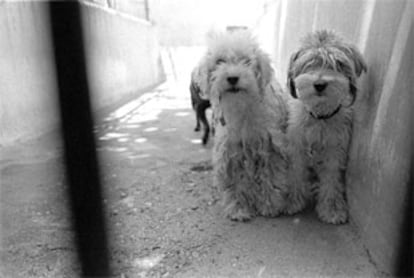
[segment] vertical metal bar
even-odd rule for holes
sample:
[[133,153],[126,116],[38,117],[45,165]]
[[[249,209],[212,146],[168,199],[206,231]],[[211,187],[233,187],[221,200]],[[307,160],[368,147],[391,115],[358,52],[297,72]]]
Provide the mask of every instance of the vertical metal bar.
[[414,247],[413,238],[413,223],[414,218],[413,211],[413,201],[414,173],[414,157],[412,154],[411,159],[410,177],[407,186],[407,191],[404,210],[402,211],[403,215],[403,223],[401,229],[400,239],[398,249],[398,254],[397,263],[395,269],[395,277],[414,277],[414,262],[413,251]]
[[100,183],[100,178],[94,136],[92,131],[93,123],[87,78],[82,30],[80,4],[76,1],[50,1],[49,8],[52,34],[58,85],[65,159],[67,176],[69,184],[68,193],[71,205],[72,221],[75,232],[76,245],[83,277],[105,277],[111,274],[109,264],[107,241],[107,233],[102,202],[102,193]]

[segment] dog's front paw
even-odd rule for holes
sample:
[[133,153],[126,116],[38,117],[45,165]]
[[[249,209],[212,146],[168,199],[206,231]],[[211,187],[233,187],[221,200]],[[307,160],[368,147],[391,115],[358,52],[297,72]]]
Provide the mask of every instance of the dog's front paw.
[[288,215],[292,215],[297,213],[301,211],[306,207],[307,203],[307,198],[304,193],[300,192],[295,192],[297,193],[291,193],[286,195],[285,197],[285,201],[286,205],[285,206],[284,213]]
[[332,224],[342,224],[347,222],[348,218],[348,211],[347,206],[345,200],[340,199],[338,200],[331,200],[320,203],[317,204],[316,209],[319,219],[323,221],[324,222]]
[[292,202],[294,203],[289,203],[284,211],[285,214],[289,215],[293,215],[297,213],[298,213],[303,210],[306,204],[305,202]]
[[281,209],[277,208],[266,208],[259,211],[259,215],[266,217],[277,217],[281,215],[282,211]]
[[246,222],[252,219],[253,217],[253,215],[249,212],[245,210],[241,209],[239,209],[231,213],[228,213],[227,216],[230,220],[235,221]]
[[206,132],[203,137],[202,140],[202,144],[205,145],[207,144],[209,138],[208,133],[209,132]]
[[230,204],[226,209],[226,217],[233,221],[237,221],[244,222],[251,220],[254,216],[247,208],[244,208],[239,205],[235,204]]

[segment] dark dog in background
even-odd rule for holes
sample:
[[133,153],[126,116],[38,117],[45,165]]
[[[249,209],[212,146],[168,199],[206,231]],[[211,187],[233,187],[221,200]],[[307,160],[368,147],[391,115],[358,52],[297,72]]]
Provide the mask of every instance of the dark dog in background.
[[202,145],[206,145],[208,141],[210,132],[210,128],[209,123],[206,116],[206,110],[212,106],[209,100],[202,98],[203,93],[201,90],[199,85],[197,81],[197,73],[198,69],[196,67],[193,71],[191,75],[191,80],[190,87],[192,107],[195,112],[196,116],[196,124],[195,131],[200,131],[200,121],[203,125],[203,130],[204,132],[202,138]]

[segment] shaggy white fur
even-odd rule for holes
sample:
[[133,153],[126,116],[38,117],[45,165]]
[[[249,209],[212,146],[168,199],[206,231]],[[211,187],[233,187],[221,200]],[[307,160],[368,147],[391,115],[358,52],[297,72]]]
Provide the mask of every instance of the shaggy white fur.
[[209,98],[212,104],[217,121],[215,143],[213,154],[214,176],[214,183],[222,190],[226,216],[233,220],[246,221],[257,215],[270,216],[276,216],[286,211],[288,204],[285,199],[289,188],[287,178],[288,157],[283,151],[284,137],[283,130],[286,126],[287,110],[280,87],[274,78],[273,72],[268,56],[259,48],[258,44],[248,31],[239,31],[231,33],[217,34],[209,42],[208,51],[203,60],[204,91],[209,93]]
[[[362,56],[354,46],[345,42],[332,32],[328,31],[318,31],[306,37],[300,49],[291,56],[288,75],[288,86],[293,99],[289,102],[288,140],[290,144],[289,152],[292,159],[290,181],[295,187],[301,189],[292,193],[292,198],[304,200],[315,200],[317,214],[322,221],[329,223],[337,224],[346,222],[348,217],[348,211],[346,199],[345,174],[348,157],[348,151],[352,134],[353,111],[352,106],[357,91],[356,82],[362,71],[366,71],[366,65]],[[301,206],[294,209],[298,210],[305,206],[305,202],[295,202]]]

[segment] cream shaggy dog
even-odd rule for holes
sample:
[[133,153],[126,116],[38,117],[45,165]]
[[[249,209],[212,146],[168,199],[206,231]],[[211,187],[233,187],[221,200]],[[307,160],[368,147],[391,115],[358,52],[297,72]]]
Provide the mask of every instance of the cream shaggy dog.
[[232,220],[245,221],[250,219],[257,215],[268,216],[276,216],[287,210],[286,193],[288,189],[287,176],[288,158],[283,152],[284,137],[283,130],[286,125],[287,108],[279,85],[274,79],[273,71],[268,56],[259,48],[258,44],[248,31],[236,31],[216,35],[210,40],[203,64],[204,74],[203,91],[208,92],[216,120],[216,132],[213,153],[214,183],[222,192],[226,216]]
[[[328,223],[338,224],[346,222],[348,217],[345,182],[345,172],[347,165],[349,147],[352,134],[353,113],[352,106],[356,97],[357,88],[356,83],[357,79],[367,68],[363,58],[359,51],[352,45],[344,41],[333,32],[323,30],[311,34],[305,38],[300,49],[291,56],[288,72],[288,87],[293,99],[289,105],[288,140],[291,145],[290,151],[292,158],[292,170],[291,183],[302,183],[306,199],[310,198],[316,201],[316,212],[321,220]],[[304,202],[298,202],[299,206],[305,206]]]

